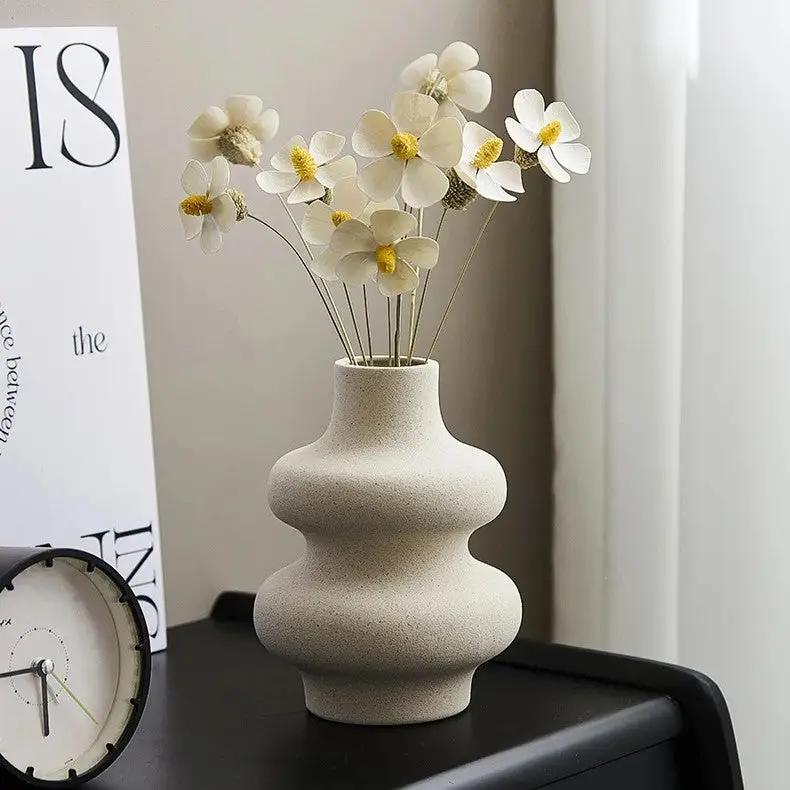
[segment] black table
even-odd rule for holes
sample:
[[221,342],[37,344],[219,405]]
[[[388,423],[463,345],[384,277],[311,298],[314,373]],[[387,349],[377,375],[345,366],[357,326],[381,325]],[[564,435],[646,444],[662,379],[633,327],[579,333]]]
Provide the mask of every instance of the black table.
[[250,598],[236,594],[224,594],[209,619],[170,630],[168,652],[155,655],[150,699],[139,730],[126,752],[91,788],[98,790],[235,790],[323,788],[399,788],[412,785],[422,788],[510,787],[561,790],[743,790],[737,754],[725,702],[711,680],[685,669],[567,647],[521,642],[477,672],[470,709],[442,722],[402,727],[365,727],[325,722],[304,711],[299,673],[268,654],[258,643],[249,620]]

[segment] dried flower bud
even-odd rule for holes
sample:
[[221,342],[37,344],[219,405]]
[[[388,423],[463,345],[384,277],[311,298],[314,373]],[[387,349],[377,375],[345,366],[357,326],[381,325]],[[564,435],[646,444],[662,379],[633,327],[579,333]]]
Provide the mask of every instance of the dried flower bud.
[[434,69],[428,77],[423,83],[420,88],[420,92],[433,98],[440,104],[447,98],[448,92],[448,81],[439,69]]
[[236,207],[236,221],[243,221],[248,215],[248,209],[245,196],[242,192],[234,188],[229,188],[227,193],[233,201]]
[[530,153],[522,149],[517,144],[514,151],[513,160],[520,166],[522,170],[527,170],[538,165],[537,153]]
[[333,190],[330,188],[326,188],[323,196],[318,199],[327,205],[331,205],[333,198]]
[[217,139],[217,147],[219,151],[227,160],[233,164],[249,166],[257,166],[260,162],[262,151],[261,143],[249,129],[242,125],[227,127]]
[[442,204],[445,208],[455,210],[465,210],[474,200],[477,196],[476,190],[460,179],[454,168],[450,168],[447,172],[449,183],[448,189],[442,200]]

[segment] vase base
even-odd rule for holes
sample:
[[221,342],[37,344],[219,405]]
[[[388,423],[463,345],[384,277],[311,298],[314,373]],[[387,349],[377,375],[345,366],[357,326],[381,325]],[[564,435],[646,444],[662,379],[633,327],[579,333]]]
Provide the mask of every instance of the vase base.
[[439,720],[458,714],[467,708],[470,701],[473,670],[437,676],[388,679],[371,677],[362,679],[335,675],[318,675],[302,673],[306,706],[310,712],[321,718],[342,723],[385,726],[421,723]]

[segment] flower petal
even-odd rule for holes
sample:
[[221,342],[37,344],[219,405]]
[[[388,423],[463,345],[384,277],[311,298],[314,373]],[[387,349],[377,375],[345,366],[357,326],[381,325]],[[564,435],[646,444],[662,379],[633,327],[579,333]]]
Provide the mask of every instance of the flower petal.
[[519,122],[512,118],[508,117],[505,121],[507,131],[514,143],[524,150],[530,153],[534,153],[541,145],[540,139],[532,132]]
[[342,223],[335,229],[330,242],[329,249],[340,257],[351,253],[364,251],[369,252],[375,251],[377,245],[369,227],[355,218]]
[[380,201],[388,199],[394,196],[401,184],[405,167],[405,163],[391,154],[373,162],[361,170],[358,177],[358,183],[361,189],[373,200]]
[[269,142],[276,134],[279,128],[279,115],[277,111],[270,108],[265,111],[250,123],[248,127],[255,137],[264,143]]
[[545,116],[544,101],[542,95],[536,89],[525,89],[517,92],[514,97],[513,104],[515,113],[518,120],[526,129],[536,134],[545,124]]
[[202,164],[194,159],[187,162],[181,177],[181,184],[185,193],[189,195],[197,194],[204,195],[208,192],[209,186],[209,178]]
[[361,156],[368,158],[379,158],[392,153],[392,138],[397,132],[395,125],[385,113],[379,110],[368,110],[362,115],[352,136],[352,146],[354,151]]
[[309,264],[311,270],[323,279],[327,281],[335,281],[338,279],[337,270],[337,266],[339,262],[338,256],[330,250],[326,249],[312,261]]
[[463,161],[456,165],[454,169],[460,179],[469,186],[476,189],[476,182],[477,168],[471,165],[471,163],[467,161]]
[[395,271],[390,274],[378,272],[377,278],[377,284],[380,292],[385,296],[393,296],[414,291],[417,287],[419,283],[419,279],[415,271],[407,264],[401,260],[397,260]]
[[432,98],[427,95],[409,92],[403,92],[395,95],[392,101],[391,112],[392,120],[397,128],[397,131],[410,133],[418,138],[422,136],[433,123],[438,110],[438,103]]
[[360,220],[364,222],[369,223],[371,217],[376,211],[387,210],[395,210],[399,208],[398,200],[394,197],[380,202],[370,201],[359,216]]
[[455,103],[449,98],[445,98],[440,104],[437,113],[436,120],[447,117],[454,118],[463,126],[466,122],[466,118]]
[[212,201],[212,214],[215,218],[221,231],[225,233],[229,232],[234,226],[236,222],[237,211],[236,206],[232,198],[226,193],[220,195]]
[[336,270],[338,278],[348,285],[361,285],[373,278],[377,270],[377,265],[375,259],[370,251],[364,251],[347,254],[338,261]]
[[259,187],[264,191],[270,194],[280,194],[288,191],[294,188],[299,182],[299,176],[294,173],[275,171],[262,171],[257,175],[256,180]]
[[379,245],[390,245],[414,231],[417,225],[416,217],[404,211],[393,209],[377,211],[371,215],[370,228],[375,242]]
[[341,179],[356,176],[356,161],[351,155],[347,155],[336,160],[323,165],[318,168],[316,172],[316,179],[327,188],[333,188],[336,183]]
[[210,180],[207,198],[212,199],[226,192],[230,183],[230,166],[227,160],[221,156],[217,156],[212,161],[210,167]]
[[206,162],[211,160],[220,153],[217,143],[217,137],[210,139],[193,139],[189,141],[189,150],[190,156],[202,162]]
[[437,242],[429,237],[414,237],[404,238],[395,245],[395,249],[398,257],[404,260],[413,267],[424,269],[430,269],[434,267],[438,261],[439,251],[439,246]]
[[328,245],[335,229],[332,219],[332,209],[321,200],[316,200],[307,207],[301,225],[302,234],[307,242],[314,245]]
[[570,176],[559,164],[555,158],[550,147],[546,146],[541,146],[538,150],[538,161],[545,173],[555,180],[561,183],[566,183],[570,180]]
[[289,195],[287,199],[287,203],[294,204],[306,202],[319,199],[325,194],[325,186],[316,178],[311,178],[300,182]]
[[415,208],[422,208],[432,205],[440,200],[446,194],[449,184],[447,177],[438,167],[418,157],[409,161],[405,169],[402,186],[402,195],[406,204]]
[[452,167],[458,163],[461,157],[462,147],[462,132],[460,123],[455,118],[443,118],[432,125],[419,140],[419,152],[421,157],[427,161],[444,168]]
[[456,41],[445,48],[438,58],[438,68],[448,80],[460,73],[474,68],[479,63],[479,56],[477,51],[468,44],[460,41]]
[[270,160],[271,165],[278,171],[293,173],[294,169],[291,159],[291,153],[294,148],[308,148],[305,139],[299,135],[295,135],[289,140],[287,144],[276,153]]
[[341,135],[327,131],[318,131],[312,137],[309,146],[309,152],[313,157],[317,165],[322,165],[336,157],[340,152],[345,144],[345,137]]
[[220,248],[222,241],[222,236],[216,221],[211,214],[203,215],[202,227],[200,235],[200,243],[202,251],[206,254],[211,254],[216,252]]
[[202,217],[197,215],[189,215],[183,212],[183,210],[179,208],[179,213],[186,239],[188,240],[194,238],[201,232],[202,224]]
[[498,136],[478,123],[473,121],[468,121],[463,128],[463,143],[464,153],[470,152],[472,159],[483,144],[488,140]]
[[515,201],[516,197],[503,190],[484,169],[477,172],[476,183],[476,187],[478,194],[487,199],[496,201],[509,202]]
[[561,130],[557,141],[561,143],[569,142],[578,138],[580,134],[580,126],[564,102],[553,102],[546,107],[545,116],[545,123],[555,120],[559,121],[561,125]]
[[521,169],[517,163],[513,161],[503,161],[499,162],[495,162],[485,170],[495,183],[513,192],[522,193],[524,192],[522,181],[522,173]]
[[432,71],[436,69],[437,65],[437,55],[434,53],[429,53],[418,58],[407,65],[402,71],[400,76],[401,82],[404,86],[415,90],[419,90],[430,75]]
[[365,209],[369,202],[368,198],[358,186],[356,177],[355,175],[339,179],[332,188],[332,198],[331,205],[333,210],[345,211],[352,215],[352,217],[359,217]]
[[229,119],[227,114],[222,107],[212,106],[199,115],[189,128],[187,133],[189,137],[202,139],[209,138],[219,135],[229,124]]
[[584,174],[589,171],[591,156],[590,150],[587,146],[580,143],[558,143],[550,147],[558,163],[572,172],[580,174]]
[[259,97],[252,95],[235,95],[228,98],[225,103],[226,110],[232,125],[243,125],[247,127],[256,120],[263,110],[263,102]]
[[448,81],[448,96],[458,105],[473,112],[483,112],[491,100],[492,86],[491,78],[487,73],[477,70],[473,70],[460,73]]

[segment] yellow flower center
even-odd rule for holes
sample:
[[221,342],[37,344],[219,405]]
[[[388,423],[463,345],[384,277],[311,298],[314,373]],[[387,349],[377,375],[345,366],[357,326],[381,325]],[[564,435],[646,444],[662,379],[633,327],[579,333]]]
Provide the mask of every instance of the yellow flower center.
[[472,161],[472,165],[478,169],[485,169],[491,166],[497,160],[501,153],[503,146],[503,141],[497,137],[491,137],[482,144],[477,151]]
[[309,151],[301,147],[295,147],[291,150],[290,159],[295,172],[299,177],[301,181],[312,179],[315,175],[317,168],[315,161]]
[[386,245],[384,246],[379,246],[376,251],[375,256],[379,272],[383,274],[392,274],[396,268],[397,255],[393,245]]
[[556,143],[562,130],[562,126],[559,120],[552,120],[541,128],[537,136],[545,146],[550,146]]
[[413,134],[406,132],[399,132],[392,137],[391,144],[392,150],[396,157],[405,161],[410,160],[416,157],[418,152],[418,140]]
[[349,212],[341,210],[337,210],[332,212],[331,217],[332,222],[336,228],[338,226],[343,222],[352,219],[352,216]]
[[212,201],[208,199],[205,195],[193,194],[181,201],[180,207],[184,214],[192,216],[200,216],[212,213]]

